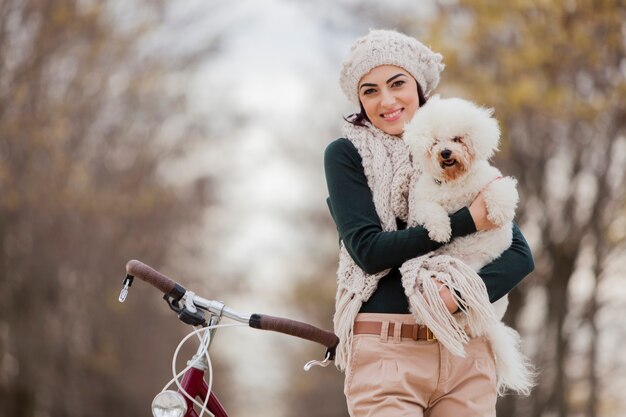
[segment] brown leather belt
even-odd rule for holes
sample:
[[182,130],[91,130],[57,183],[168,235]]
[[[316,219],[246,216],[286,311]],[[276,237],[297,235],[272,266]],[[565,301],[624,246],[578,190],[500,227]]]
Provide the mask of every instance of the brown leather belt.
[[[400,333],[401,338],[409,338],[415,340],[437,341],[436,337],[428,327],[415,324],[400,323],[401,326]],[[356,321],[354,324],[354,328],[353,332],[355,335],[360,334],[369,334],[380,335],[383,327],[383,322],[361,321]],[[395,332],[395,322],[389,322],[387,333],[389,337],[393,337]]]

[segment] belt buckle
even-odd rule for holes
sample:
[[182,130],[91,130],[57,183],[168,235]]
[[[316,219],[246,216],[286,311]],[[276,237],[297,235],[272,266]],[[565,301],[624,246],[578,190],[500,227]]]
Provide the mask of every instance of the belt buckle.
[[427,327],[426,328],[426,340],[430,342],[431,341],[437,341],[437,338],[431,330]]

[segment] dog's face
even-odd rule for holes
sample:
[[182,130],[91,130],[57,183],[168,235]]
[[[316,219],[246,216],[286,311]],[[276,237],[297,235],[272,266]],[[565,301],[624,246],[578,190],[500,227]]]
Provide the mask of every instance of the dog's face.
[[422,158],[422,169],[427,171],[437,179],[444,181],[454,180],[461,177],[467,173],[475,158],[475,153],[471,145],[471,141],[468,137],[459,135],[450,137],[449,136],[435,138],[430,142],[430,146],[426,151],[426,158]]
[[456,98],[442,99],[438,96],[432,96],[424,106],[417,110],[413,118],[405,127],[403,138],[410,148],[413,156],[423,171],[439,181],[449,181],[459,179],[470,171],[475,160],[488,160],[497,149],[500,133],[497,121],[491,117],[492,110],[479,107],[468,101]]

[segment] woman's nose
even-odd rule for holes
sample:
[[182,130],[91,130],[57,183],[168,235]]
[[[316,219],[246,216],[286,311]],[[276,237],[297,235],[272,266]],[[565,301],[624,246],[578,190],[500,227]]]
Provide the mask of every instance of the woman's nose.
[[383,91],[382,95],[381,104],[385,107],[391,107],[395,102],[395,97],[392,93],[387,91]]

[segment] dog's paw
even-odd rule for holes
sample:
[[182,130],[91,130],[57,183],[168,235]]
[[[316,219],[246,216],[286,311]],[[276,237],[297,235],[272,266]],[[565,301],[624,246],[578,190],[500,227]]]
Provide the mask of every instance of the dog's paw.
[[484,192],[484,197],[487,210],[487,218],[496,225],[501,226],[513,220],[519,197],[516,186],[518,182],[511,177],[506,177],[492,182]]
[[448,242],[451,237],[451,227],[448,221],[446,224],[440,224],[436,226],[432,225],[428,228],[430,240],[431,239],[438,242]]
[[451,230],[450,219],[448,214],[442,206],[431,201],[421,201],[416,207],[416,218],[418,219],[418,223],[424,226],[428,231],[429,237],[433,240],[439,242],[448,242],[451,236]]
[[497,209],[490,209],[488,212],[487,217],[489,221],[498,226],[502,226],[507,223],[511,221],[514,217],[514,211],[504,211]]

